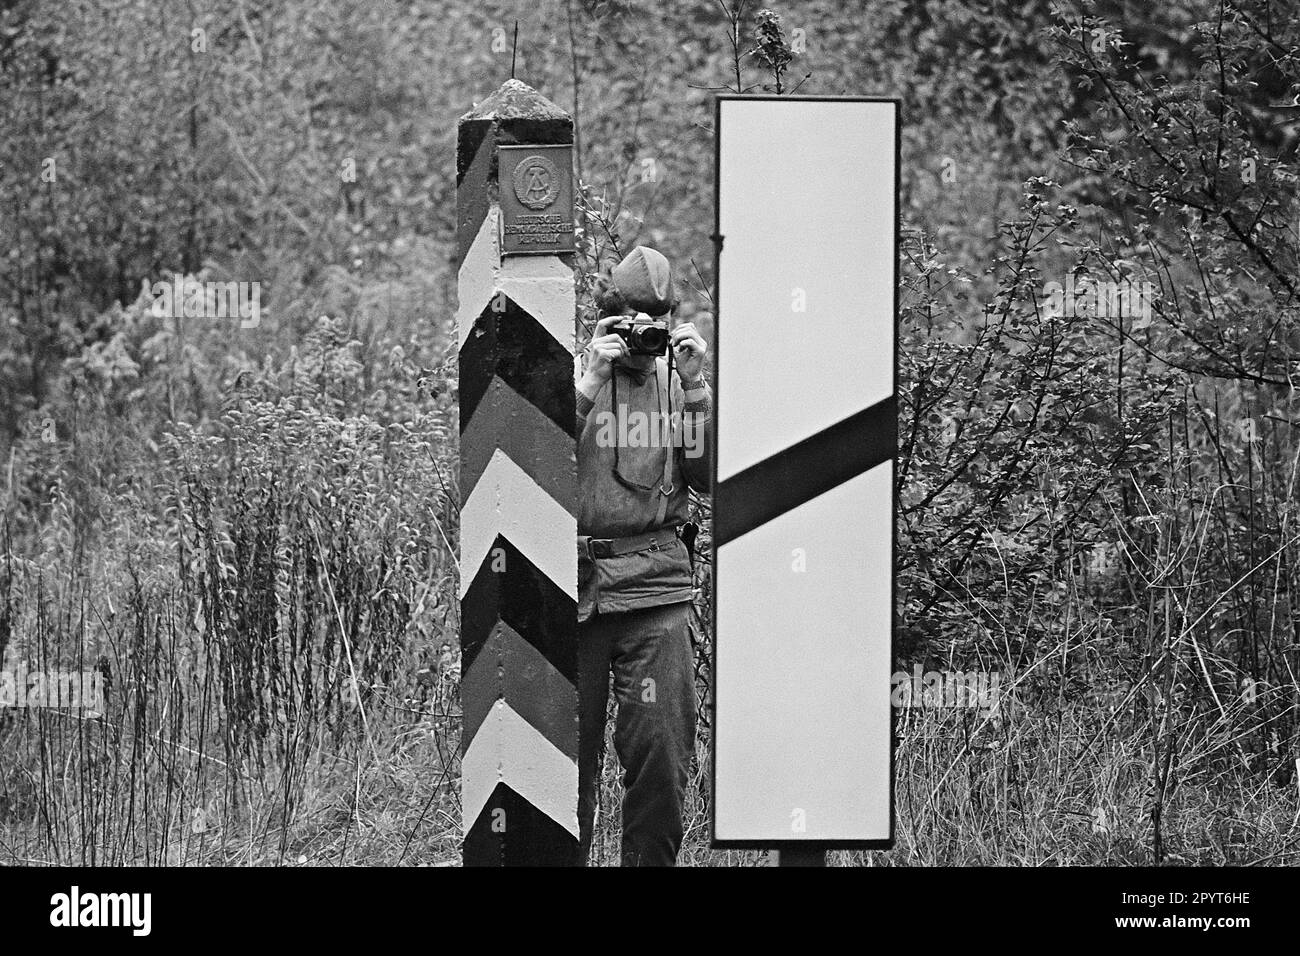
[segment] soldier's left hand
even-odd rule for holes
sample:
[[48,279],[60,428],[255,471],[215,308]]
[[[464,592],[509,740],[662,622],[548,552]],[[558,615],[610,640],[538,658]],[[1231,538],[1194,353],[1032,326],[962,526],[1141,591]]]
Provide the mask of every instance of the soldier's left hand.
[[681,381],[695,381],[701,377],[705,356],[707,352],[707,345],[695,326],[688,322],[678,326],[671,331],[671,346],[674,350],[674,359]]

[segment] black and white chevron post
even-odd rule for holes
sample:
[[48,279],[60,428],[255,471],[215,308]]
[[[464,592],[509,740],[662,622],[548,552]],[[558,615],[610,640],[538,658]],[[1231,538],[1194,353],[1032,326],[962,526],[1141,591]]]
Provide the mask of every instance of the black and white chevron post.
[[[459,394],[460,402],[462,741],[463,862],[465,866],[572,865],[578,863],[578,737],[576,675],[576,511],[577,493],[574,378],[575,297],[572,255],[541,250],[562,247],[566,228],[571,238],[573,207],[566,147],[573,142],[571,117],[527,85],[512,79],[459,120],[457,157]],[[509,255],[511,244],[536,243],[526,255]]]

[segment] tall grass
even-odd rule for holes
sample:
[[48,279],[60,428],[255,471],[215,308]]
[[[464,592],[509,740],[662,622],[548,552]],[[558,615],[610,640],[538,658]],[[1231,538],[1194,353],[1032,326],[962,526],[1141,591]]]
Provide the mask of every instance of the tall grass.
[[[55,480],[36,529],[6,535],[0,565],[0,658],[41,670],[99,670],[107,691],[103,713],[44,708],[0,709],[0,861],[33,864],[137,865],[451,862],[457,858],[458,713],[456,640],[454,442],[447,441],[447,404],[386,426],[341,396],[339,377],[305,374],[277,392],[260,382],[232,396],[214,429],[178,425],[124,484],[130,492],[103,504],[94,523],[81,521],[77,505]],[[328,322],[304,346],[305,357],[334,372],[358,344]]]

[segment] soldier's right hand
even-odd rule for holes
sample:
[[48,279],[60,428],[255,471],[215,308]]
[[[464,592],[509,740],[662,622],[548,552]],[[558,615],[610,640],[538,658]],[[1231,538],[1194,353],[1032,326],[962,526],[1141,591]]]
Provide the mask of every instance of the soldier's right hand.
[[614,362],[629,355],[626,342],[619,335],[607,332],[611,325],[622,320],[623,316],[609,316],[598,321],[593,336],[586,349],[587,359],[585,373],[589,376],[593,376],[603,383],[609,380],[613,373]]

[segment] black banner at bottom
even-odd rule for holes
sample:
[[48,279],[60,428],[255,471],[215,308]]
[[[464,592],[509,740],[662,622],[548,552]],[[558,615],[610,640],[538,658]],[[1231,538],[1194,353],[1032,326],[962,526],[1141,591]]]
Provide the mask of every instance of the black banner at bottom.
[[557,931],[581,934],[584,927],[653,926],[666,945],[684,945],[701,928],[743,935],[784,922],[807,932],[903,935],[933,943],[973,942],[986,933],[990,943],[1027,933],[1039,941],[1140,938],[1182,940],[1193,934],[1231,946],[1259,930],[1273,935],[1295,930],[1294,873],[1291,869],[1150,868],[1142,869],[923,869],[830,867],[824,869],[752,868],[749,873],[708,869],[611,874],[588,871],[533,873],[527,870],[264,868],[240,869],[0,869],[4,947],[15,953],[24,942],[121,945],[322,943],[336,948],[354,941],[371,946],[389,936],[438,934],[437,924],[498,934],[547,926],[547,939],[555,944]]

